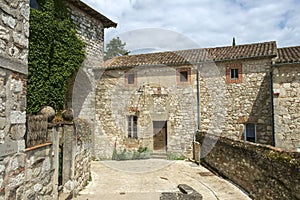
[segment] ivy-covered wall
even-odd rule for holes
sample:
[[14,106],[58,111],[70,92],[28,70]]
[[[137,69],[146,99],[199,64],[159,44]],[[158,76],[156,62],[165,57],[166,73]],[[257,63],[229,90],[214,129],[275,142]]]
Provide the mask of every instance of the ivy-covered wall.
[[32,114],[37,113],[42,106],[52,106],[57,111],[61,111],[65,106],[66,95],[68,88],[68,84],[70,80],[77,72],[85,58],[84,43],[77,37],[75,27],[65,6],[60,0],[41,0],[39,3],[39,10],[31,9],[30,18],[29,56],[27,61],[29,61],[27,95],[27,113]]

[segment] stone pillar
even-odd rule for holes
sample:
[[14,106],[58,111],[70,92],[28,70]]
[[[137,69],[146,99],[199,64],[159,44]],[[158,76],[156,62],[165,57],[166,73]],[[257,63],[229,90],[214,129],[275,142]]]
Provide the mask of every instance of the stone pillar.
[[58,185],[59,163],[59,137],[58,126],[53,126],[52,129],[52,140],[53,158],[53,167],[55,170],[53,174],[53,199],[57,199],[58,197]]
[[74,184],[75,165],[76,145],[76,134],[73,122],[69,124],[64,124],[63,127],[64,142],[63,155],[63,179],[62,183],[64,187],[64,193],[69,193],[73,191],[75,187]]

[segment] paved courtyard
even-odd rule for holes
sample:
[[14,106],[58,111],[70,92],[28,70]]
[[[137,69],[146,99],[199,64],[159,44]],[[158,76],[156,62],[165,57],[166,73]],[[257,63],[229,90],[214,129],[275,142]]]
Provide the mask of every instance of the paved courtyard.
[[174,192],[179,191],[177,187],[180,184],[186,184],[192,187],[202,195],[204,200],[212,200],[216,199],[223,200],[230,200],[234,199],[243,200],[251,199],[246,195],[237,187],[231,183],[213,174],[206,169],[193,163],[186,161],[171,161],[159,159],[148,159],[150,160],[110,161],[96,161],[92,162],[92,182],[74,199],[81,200],[144,200],[158,200],[162,192]]

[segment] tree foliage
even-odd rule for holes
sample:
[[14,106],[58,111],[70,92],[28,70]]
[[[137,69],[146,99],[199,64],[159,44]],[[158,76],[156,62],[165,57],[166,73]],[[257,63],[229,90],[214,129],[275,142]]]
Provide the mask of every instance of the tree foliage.
[[66,95],[68,88],[68,83],[71,78],[79,69],[85,57],[84,48],[84,43],[77,37],[75,27],[71,20],[70,16],[66,12],[66,8],[59,4],[57,4],[58,0],[45,0],[40,2],[40,10],[31,9],[30,20],[30,28],[28,65],[27,98],[27,113],[31,114],[37,112],[41,107],[46,105],[54,107],[55,110],[59,111],[64,108]]
[[119,37],[115,38],[113,38],[110,42],[106,44],[106,50],[104,54],[104,60],[107,60],[117,56],[127,55],[130,52],[125,49],[126,43],[121,41]]

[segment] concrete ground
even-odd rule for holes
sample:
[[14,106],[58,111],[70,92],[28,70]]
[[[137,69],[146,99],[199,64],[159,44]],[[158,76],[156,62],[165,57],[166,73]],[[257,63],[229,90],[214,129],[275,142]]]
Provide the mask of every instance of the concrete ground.
[[237,187],[229,182],[213,174],[205,168],[202,167],[187,161],[171,161],[159,159],[150,159],[148,160],[112,161],[96,161],[92,162],[92,180],[86,188],[74,199],[81,200],[154,200],[159,200],[160,194],[163,192],[174,192],[179,191],[177,187],[180,184],[186,184],[192,187],[202,195],[204,200],[230,200],[234,199],[243,200],[249,200],[250,198]]

